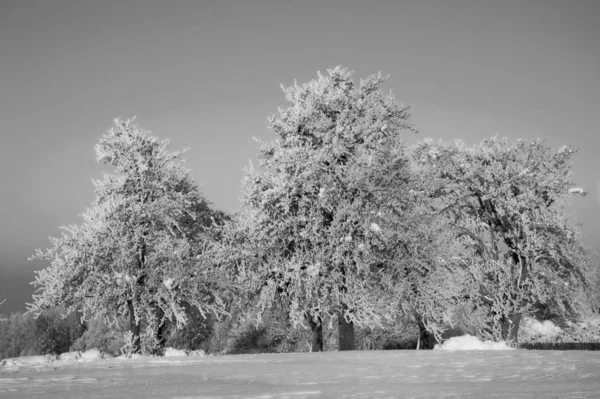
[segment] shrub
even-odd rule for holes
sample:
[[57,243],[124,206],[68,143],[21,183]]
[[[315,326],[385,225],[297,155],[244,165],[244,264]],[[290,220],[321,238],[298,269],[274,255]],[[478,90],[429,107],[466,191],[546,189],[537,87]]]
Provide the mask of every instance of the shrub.
[[127,322],[122,318],[118,319],[115,323],[108,323],[106,319],[102,317],[98,317],[91,320],[88,325],[87,330],[84,334],[71,345],[70,351],[86,351],[93,348],[96,348],[105,353],[109,353],[115,356],[121,355],[120,349],[123,345],[123,332],[127,330]]

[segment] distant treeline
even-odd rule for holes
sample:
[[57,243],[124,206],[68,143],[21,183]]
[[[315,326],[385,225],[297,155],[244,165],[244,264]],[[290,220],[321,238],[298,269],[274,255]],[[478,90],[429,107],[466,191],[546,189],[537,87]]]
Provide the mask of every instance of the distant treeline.
[[31,314],[25,314],[21,312],[13,313],[9,317],[0,318],[0,358],[5,358],[43,354],[58,354],[69,351],[70,346],[85,332],[85,327],[74,313],[65,318],[61,316],[62,309],[55,308],[44,311],[37,319]]

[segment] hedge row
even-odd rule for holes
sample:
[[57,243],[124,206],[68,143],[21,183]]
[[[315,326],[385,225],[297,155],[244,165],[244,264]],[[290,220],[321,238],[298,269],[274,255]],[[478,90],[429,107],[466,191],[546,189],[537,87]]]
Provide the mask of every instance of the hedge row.
[[560,351],[569,350],[577,350],[600,351],[600,342],[596,342],[580,343],[582,342],[572,343],[557,342],[555,343],[526,343],[519,345],[519,349],[534,350],[562,350]]

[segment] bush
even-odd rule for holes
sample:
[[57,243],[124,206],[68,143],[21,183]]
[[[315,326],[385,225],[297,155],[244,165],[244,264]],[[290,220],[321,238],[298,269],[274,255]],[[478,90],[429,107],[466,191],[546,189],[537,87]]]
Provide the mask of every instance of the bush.
[[84,327],[81,323],[78,314],[71,314],[66,317],[62,316],[64,310],[60,308],[54,308],[43,311],[36,320],[32,314],[19,312],[11,314],[11,316],[0,320],[0,359],[4,358],[50,354],[58,354],[68,351],[70,346],[79,338],[84,331]]
[[600,342],[600,316],[595,316],[576,322],[565,320],[556,319],[551,321],[547,320],[541,322],[537,320],[528,318],[522,321],[522,325],[519,331],[519,344],[541,344],[564,343],[587,343]]
[[35,321],[35,333],[37,341],[37,354],[60,354],[69,351],[71,344],[81,336],[84,330],[84,326],[82,325],[78,314],[73,313],[64,318],[62,315],[63,310],[59,308],[54,308],[43,312]]
[[91,320],[88,325],[87,329],[81,337],[74,341],[69,350],[70,351],[86,351],[90,349],[96,348],[103,352],[116,356],[120,355],[120,349],[123,345],[123,334],[127,329],[127,321],[123,318],[117,319],[115,323],[110,323],[103,317],[98,317]]
[[206,351],[207,341],[210,337],[213,330],[214,326],[217,321],[215,317],[211,314],[204,318],[197,308],[190,306],[186,308],[188,320],[186,325],[180,329],[176,329],[175,325],[171,324],[168,328],[169,333],[166,342],[166,347],[170,347],[176,349],[182,349],[192,351],[201,349]]
[[310,338],[310,332],[300,326],[294,327],[289,323],[286,313],[282,309],[274,308],[264,312],[258,324],[256,314],[253,310],[243,311],[237,307],[230,311],[231,316],[213,323],[212,328],[203,348],[207,353],[231,354],[289,352],[307,351],[302,346],[303,341],[308,342]]

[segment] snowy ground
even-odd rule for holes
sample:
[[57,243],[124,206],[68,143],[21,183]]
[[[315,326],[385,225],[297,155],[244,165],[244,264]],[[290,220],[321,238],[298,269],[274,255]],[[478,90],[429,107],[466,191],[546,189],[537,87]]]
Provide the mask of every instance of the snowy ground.
[[310,398],[333,397],[372,398],[600,398],[600,352],[570,351],[524,351],[510,350],[472,351],[421,350],[417,351],[369,351],[193,357],[141,358],[137,359],[73,360],[48,363],[32,362],[28,364],[0,366],[0,398]]

